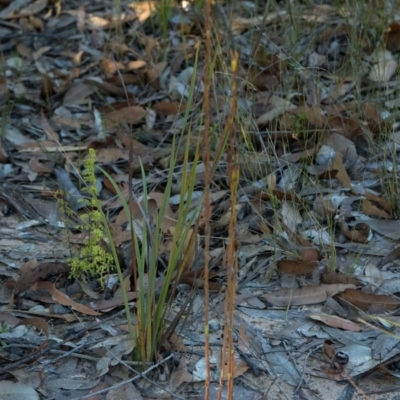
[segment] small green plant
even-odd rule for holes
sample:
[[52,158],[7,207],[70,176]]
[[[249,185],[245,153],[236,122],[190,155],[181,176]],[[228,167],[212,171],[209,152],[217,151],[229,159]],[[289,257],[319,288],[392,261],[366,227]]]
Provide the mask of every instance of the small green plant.
[[[9,327],[7,323],[2,323],[0,326],[0,334],[5,333],[9,331]],[[7,345],[8,344],[4,341],[0,339],[0,346],[2,347]]]
[[0,119],[0,140],[4,140],[6,136],[8,127],[11,119],[11,114],[13,106],[12,103],[8,103],[2,107],[2,115]]
[[169,20],[171,16],[172,10],[171,1],[169,0],[161,0],[159,4],[159,22],[162,29],[162,33],[164,41],[167,42],[168,32],[168,26]]
[[[91,148],[89,151],[88,158],[85,162],[85,170],[82,174],[82,179],[86,186],[84,189],[88,195],[87,205],[90,211],[80,217],[84,222],[79,228],[90,233],[85,243],[83,248],[78,257],[72,257],[68,260],[71,267],[71,277],[84,279],[88,276],[100,277],[103,285],[105,275],[112,269],[116,269],[121,288],[124,288],[124,280],[118,256],[107,219],[102,209],[96,184],[95,166],[96,156],[95,150]],[[130,339],[135,340],[136,336],[133,327],[128,297],[126,290],[122,290],[122,298],[125,310]]]
[[86,185],[85,190],[89,198],[88,203],[89,211],[80,218],[85,222],[79,228],[84,231],[88,231],[88,236],[83,247],[78,257],[70,258],[71,272],[71,276],[78,279],[84,279],[88,276],[97,276],[101,278],[102,283],[104,283],[104,276],[109,272],[110,266],[114,266],[114,261],[112,255],[107,251],[104,242],[104,235],[103,212],[101,208],[101,203],[99,199],[99,194],[96,186],[95,165],[95,159],[96,157],[94,149],[89,149],[89,156],[85,163],[85,170],[82,175],[83,180]]

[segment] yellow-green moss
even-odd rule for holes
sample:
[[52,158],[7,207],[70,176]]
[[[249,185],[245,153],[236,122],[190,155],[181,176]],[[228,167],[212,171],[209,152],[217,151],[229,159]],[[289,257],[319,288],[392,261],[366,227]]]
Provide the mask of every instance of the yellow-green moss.
[[99,194],[96,186],[95,165],[96,155],[94,149],[89,149],[89,156],[85,163],[85,170],[82,174],[83,181],[86,185],[84,191],[89,195],[88,206],[89,211],[80,218],[85,222],[78,227],[80,230],[88,232],[88,236],[78,256],[69,259],[71,270],[71,276],[78,279],[84,279],[86,276],[103,278],[114,264],[112,255],[106,249],[106,245],[103,240],[104,236],[104,223],[106,223],[99,198]]

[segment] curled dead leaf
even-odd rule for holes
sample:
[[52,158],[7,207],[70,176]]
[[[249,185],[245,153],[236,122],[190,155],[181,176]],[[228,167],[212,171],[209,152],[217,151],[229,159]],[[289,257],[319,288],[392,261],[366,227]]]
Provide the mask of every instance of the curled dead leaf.
[[365,223],[358,223],[350,230],[347,224],[344,220],[344,218],[339,218],[339,226],[341,231],[346,237],[348,239],[352,242],[361,243],[366,243],[370,240],[371,234],[371,230],[369,226]]

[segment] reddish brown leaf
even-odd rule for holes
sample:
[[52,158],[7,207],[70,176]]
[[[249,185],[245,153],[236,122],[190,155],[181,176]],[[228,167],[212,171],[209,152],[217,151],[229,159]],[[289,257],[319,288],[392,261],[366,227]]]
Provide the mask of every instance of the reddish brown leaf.
[[42,263],[32,268],[26,264],[24,267],[21,267],[21,276],[17,281],[14,288],[14,294],[20,294],[28,289],[40,279],[45,279],[51,276],[66,273],[70,271],[70,268],[68,264],[60,262],[49,262],[45,263]]
[[53,285],[50,292],[51,292],[53,299],[59,304],[70,307],[75,310],[84,314],[95,316],[101,315],[101,314],[86,306],[78,303],[72,300],[70,297],[56,289],[55,285],[53,283]]
[[392,22],[386,29],[385,40],[387,49],[393,52],[397,52],[400,48],[400,24],[397,22]]
[[358,122],[353,119],[340,116],[334,116],[329,119],[328,124],[329,128],[338,133],[343,135],[349,139],[354,141],[362,132],[361,128]]
[[117,62],[111,59],[107,58],[103,58],[101,61],[101,65],[104,70],[107,74],[112,75],[116,74],[118,70],[119,71],[124,70],[124,64],[120,62]]
[[352,289],[348,289],[341,293],[338,297],[354,305],[363,311],[367,311],[373,313],[379,313],[392,310],[396,308],[400,305],[400,300],[396,298],[390,296],[384,295],[378,295],[371,293],[367,293],[360,290]]
[[365,193],[366,199],[368,200],[376,203],[387,212],[391,212],[392,207],[391,207],[390,203],[387,199],[383,198],[382,197],[375,194],[368,190],[366,190]]
[[351,242],[362,243],[367,243],[370,232],[370,229],[368,225],[364,223],[357,223],[351,231],[343,218],[339,218],[339,224],[341,231]]
[[351,185],[350,178],[349,178],[344,166],[342,162],[342,157],[340,153],[337,153],[332,163],[331,169],[337,171],[337,173],[336,177],[342,184],[345,188],[351,189]]
[[348,288],[354,288],[354,285],[344,285],[340,284],[326,285],[317,286],[306,286],[296,289],[287,288],[281,289],[272,293],[261,296],[270,303],[276,306],[285,307],[290,306],[311,304],[315,304],[323,302],[330,296],[332,296]]
[[175,115],[181,112],[184,112],[186,108],[186,104],[182,104],[178,102],[161,101],[156,103],[155,103],[152,108],[157,113],[163,115]]
[[128,153],[126,150],[115,147],[113,148],[105,148],[97,150],[96,154],[96,158],[97,162],[103,163],[106,164],[110,164],[115,162],[118,160],[123,160],[127,161],[128,159]]
[[345,330],[353,331],[358,332],[362,330],[362,329],[363,328],[349,320],[336,316],[329,315],[325,314],[312,314],[308,317],[314,320],[320,321],[327,325],[335,328],[339,328]]
[[339,272],[328,271],[328,272],[323,273],[321,276],[321,282],[325,284],[352,284],[357,287],[358,286],[360,286],[360,282],[355,278],[347,274]]
[[282,227],[283,227],[290,238],[294,242],[302,246],[301,253],[301,257],[303,262],[309,263],[311,262],[312,263],[318,261],[319,256],[318,252],[309,241],[303,238],[302,236],[298,235],[290,230],[287,226],[283,224]]
[[[245,360],[238,355],[236,354],[235,353],[234,362],[233,378],[243,375],[249,368],[249,366]],[[224,365],[221,372],[222,378],[225,381],[229,379],[230,373],[229,375],[228,365]]]
[[53,172],[53,168],[45,165],[41,163],[40,162],[37,157],[32,157],[29,162],[29,166],[32,170],[33,171],[39,173],[51,173]]
[[132,106],[128,107],[113,111],[109,113],[104,116],[104,123],[106,128],[117,127],[121,125],[127,124],[127,125],[140,123],[144,118],[147,114],[147,112],[143,107],[139,106]]
[[385,211],[380,209],[374,205],[368,200],[363,200],[362,203],[362,211],[367,215],[376,217],[380,217],[386,219],[391,219],[391,216]]
[[291,275],[302,275],[307,274],[311,272],[315,269],[317,263],[313,262],[309,262],[290,260],[282,260],[277,263],[279,270],[280,270],[284,273]]

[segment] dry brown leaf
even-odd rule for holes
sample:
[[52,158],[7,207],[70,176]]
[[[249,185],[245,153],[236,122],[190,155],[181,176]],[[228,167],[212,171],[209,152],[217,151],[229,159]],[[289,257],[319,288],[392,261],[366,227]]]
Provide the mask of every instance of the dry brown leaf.
[[52,153],[75,152],[81,152],[86,150],[88,146],[84,145],[83,146],[69,145],[65,146],[55,145],[54,142],[46,141],[38,144],[36,143],[26,143],[20,146],[21,150],[18,151],[21,153],[36,153],[44,156],[43,149],[47,153]]
[[78,32],[82,34],[84,32],[85,26],[85,22],[86,16],[85,7],[82,3],[78,8],[76,15],[76,20],[77,18],[76,25]]
[[[192,287],[200,288],[204,288],[204,281],[203,272],[201,271],[190,270],[182,273],[179,277],[178,282],[182,284],[186,284]],[[218,282],[209,281],[209,286],[210,290],[214,292],[219,292],[224,290],[224,286]],[[214,276],[210,275],[210,279]]]
[[140,123],[145,117],[147,115],[147,111],[143,107],[139,106],[129,106],[124,108],[110,112],[104,115],[104,123],[105,127],[109,129],[109,128]]
[[257,243],[264,238],[262,235],[252,233],[249,229],[249,222],[247,221],[243,221],[237,224],[237,240],[238,240],[243,244]]
[[268,13],[267,17],[259,16],[249,18],[236,16],[232,21],[232,24],[231,28],[233,33],[238,33],[239,35],[242,31],[255,26],[260,26],[263,24],[268,23],[276,19],[283,18],[287,13],[286,9],[278,12],[272,12]]
[[363,281],[371,285],[372,291],[374,292],[376,288],[380,287],[383,282],[383,279],[381,271],[376,267],[378,266],[371,264],[373,263],[368,263],[366,267],[365,268]]
[[323,111],[321,107],[319,105],[315,105],[310,107],[306,106],[300,106],[290,112],[296,115],[297,116],[304,117],[307,121],[310,124],[316,127],[322,128],[326,126],[327,121]]
[[95,93],[95,89],[92,85],[81,82],[78,82],[69,88],[65,94],[63,100],[63,106],[65,106],[77,104],[83,99]]
[[359,223],[354,226],[353,229],[350,230],[347,224],[344,220],[343,218],[339,218],[339,226],[341,231],[345,236],[348,239],[352,242],[361,243],[367,243],[369,240],[370,233],[370,229],[368,225],[365,223]]
[[311,262],[312,263],[318,261],[319,254],[317,249],[307,240],[305,239],[301,236],[295,233],[285,225],[283,224],[282,226],[292,241],[301,246],[301,257],[302,261],[307,263]]
[[146,21],[152,14],[154,14],[159,6],[159,2],[158,1],[148,0],[149,1],[141,2],[132,2],[128,4],[128,7],[134,10],[139,22],[142,23]]
[[332,170],[336,170],[338,171],[336,177],[342,184],[345,188],[351,189],[351,182],[349,177],[343,164],[341,154],[337,153],[332,163],[331,168]]
[[380,113],[376,105],[370,102],[366,102],[363,106],[363,114],[366,118],[368,122],[368,126],[371,131],[371,132],[376,133],[380,133],[379,132],[381,128],[381,118]]
[[162,101],[158,102],[156,102],[152,107],[153,110],[157,113],[163,115],[175,115],[181,112],[184,112],[186,108],[186,104],[182,104],[178,102]]
[[386,32],[384,40],[385,40],[386,46],[386,47],[389,51],[396,52],[400,49],[400,23],[395,21],[394,21],[386,28]]
[[378,203],[379,206],[385,210],[385,211],[390,212],[392,211],[392,207],[390,203],[387,199],[383,198],[382,197],[375,194],[368,190],[366,190],[365,193],[366,199],[370,201]]
[[325,314],[310,314],[312,315],[308,315],[308,317],[314,320],[320,321],[327,325],[332,327],[350,331],[358,332],[362,330],[362,327],[349,320],[336,316],[329,315]]
[[102,163],[107,164],[114,163],[118,160],[123,160],[127,161],[128,159],[128,154],[127,150],[125,150],[117,148],[104,148],[96,151],[96,161]]
[[95,316],[101,315],[101,313],[97,313],[99,312],[93,310],[93,309],[81,304],[77,303],[74,301],[68,296],[57,289],[54,284],[53,284],[50,291],[51,294],[53,299],[59,304],[70,307],[76,311],[80,312],[84,314]]
[[181,353],[185,353],[187,350],[186,346],[184,344],[184,340],[179,336],[176,333],[172,332],[168,340],[172,351],[176,351]]
[[68,264],[60,262],[52,262],[42,263],[38,265],[34,264],[32,268],[32,265],[30,261],[28,267],[23,267],[22,271],[23,273],[17,281],[14,288],[13,293],[16,294],[20,294],[28,289],[40,279],[45,279],[50,276],[62,274],[70,272],[70,267]]
[[221,372],[222,378],[225,381],[232,378],[235,378],[244,374],[249,368],[249,366],[245,360],[241,357],[235,353],[234,358],[234,364],[233,377],[229,377],[230,373],[229,375],[228,365],[224,365]]
[[335,206],[334,206],[332,201],[331,198],[326,198],[321,195],[317,196],[313,204],[313,207],[316,212],[322,216],[327,217],[331,217],[335,214],[336,210]]
[[385,219],[391,219],[391,216],[383,210],[380,209],[374,205],[368,200],[363,200],[362,203],[362,210],[366,215],[384,218]]
[[333,271],[327,271],[329,272],[324,272],[321,276],[321,282],[325,284],[352,284],[357,287],[360,286],[360,282],[355,278],[350,276],[350,275],[344,273]]
[[277,263],[277,265],[279,270],[286,274],[293,275],[302,275],[307,274],[313,271],[317,265],[316,262],[309,262],[290,260],[282,260]]
[[330,92],[329,96],[329,100],[332,102],[337,100],[347,94],[355,85],[355,83],[353,79],[349,77],[343,77],[338,83],[333,86]]
[[358,122],[353,119],[345,117],[339,116],[333,116],[328,120],[327,124],[331,130],[341,134],[349,139],[353,141],[363,132]]
[[[123,87],[118,87],[115,85],[108,82],[101,82],[97,80],[91,79],[84,79],[82,83],[83,84],[88,84],[95,88],[99,89],[101,91],[111,95],[117,96],[121,96],[125,98],[132,98],[133,96],[132,94]],[[121,86],[120,78],[118,77],[117,79]]]
[[146,72],[147,76],[147,81],[157,88],[160,88],[159,82],[159,78],[162,74],[165,69],[168,65],[168,63],[164,61],[161,61],[156,64],[152,65],[151,64],[147,64]]
[[22,43],[18,43],[16,47],[18,54],[27,59],[32,61],[33,59],[32,55],[32,51],[25,45]]
[[41,163],[40,162],[37,157],[32,157],[29,162],[29,167],[30,167],[32,171],[39,173],[51,173],[54,171],[53,170],[52,166],[47,166]]
[[373,313],[380,313],[396,309],[400,304],[400,300],[394,297],[389,296],[385,295],[378,295],[371,293],[367,293],[360,290],[352,289],[349,288],[342,293],[338,295],[339,298],[344,300],[354,305],[361,310],[366,311]]
[[294,289],[288,288],[281,289],[269,294],[264,295],[261,297],[273,305],[283,307],[300,305],[315,304],[323,302],[327,300],[328,296],[332,296],[349,288],[355,288],[355,286],[350,284],[338,284],[326,285],[322,284],[318,286],[305,286],[301,288]]
[[[90,305],[92,310],[107,310],[109,311],[116,307],[120,306],[124,304],[124,299],[122,296],[118,296],[108,300],[101,299],[96,301],[90,302]],[[128,301],[136,300],[137,296],[137,292],[129,292],[128,291],[127,296]]]
[[277,98],[277,96],[272,96],[270,100],[270,109],[262,114],[257,118],[256,122],[258,126],[262,126],[267,124],[279,116],[283,114],[287,111],[293,110],[297,107],[292,103],[282,98]]
[[251,340],[248,334],[247,334],[245,325],[241,322],[239,326],[238,342],[238,346],[241,351],[245,354],[249,354],[249,349],[251,349]]
[[47,118],[45,114],[43,108],[41,111],[41,125],[46,134],[47,138],[49,141],[53,141],[57,143],[59,143],[60,139],[59,136],[54,130],[49,123]]
[[47,7],[48,1],[46,0],[37,0],[30,4],[26,7],[21,10],[18,14],[19,17],[33,16],[33,15],[37,14],[43,10]]
[[73,116],[70,117],[65,115],[54,115],[51,119],[59,128],[76,129],[78,130],[81,129],[81,125],[80,121]]
[[255,88],[261,91],[269,91],[273,92],[277,88],[279,84],[279,80],[277,75],[273,74],[268,68],[259,72],[258,68],[253,68],[249,73],[249,80]]
[[188,372],[188,368],[187,367],[188,361],[185,357],[181,357],[179,364],[177,368],[175,368],[170,377],[170,379],[167,387],[169,391],[175,392],[178,387],[183,383],[188,383],[193,382],[193,376],[192,374]]
[[116,62],[115,60],[107,58],[103,58],[101,61],[101,65],[104,70],[106,74],[113,75],[117,73],[118,71],[122,71],[125,69],[124,64],[120,62]]
[[343,159],[352,163],[356,163],[359,157],[354,142],[344,136],[340,134],[332,131],[329,135],[325,135],[322,141],[322,144],[329,147],[329,150],[333,149],[340,153]]
[[142,60],[134,60],[136,61],[131,61],[127,63],[126,68],[127,71],[135,70],[140,69],[146,66],[146,61]]
[[395,260],[400,258],[400,247],[397,247],[389,252],[382,260],[379,264],[379,266],[382,266]]
[[13,328],[14,327],[21,321],[18,317],[15,316],[10,313],[6,312],[0,312],[0,322],[5,323],[9,326]]

